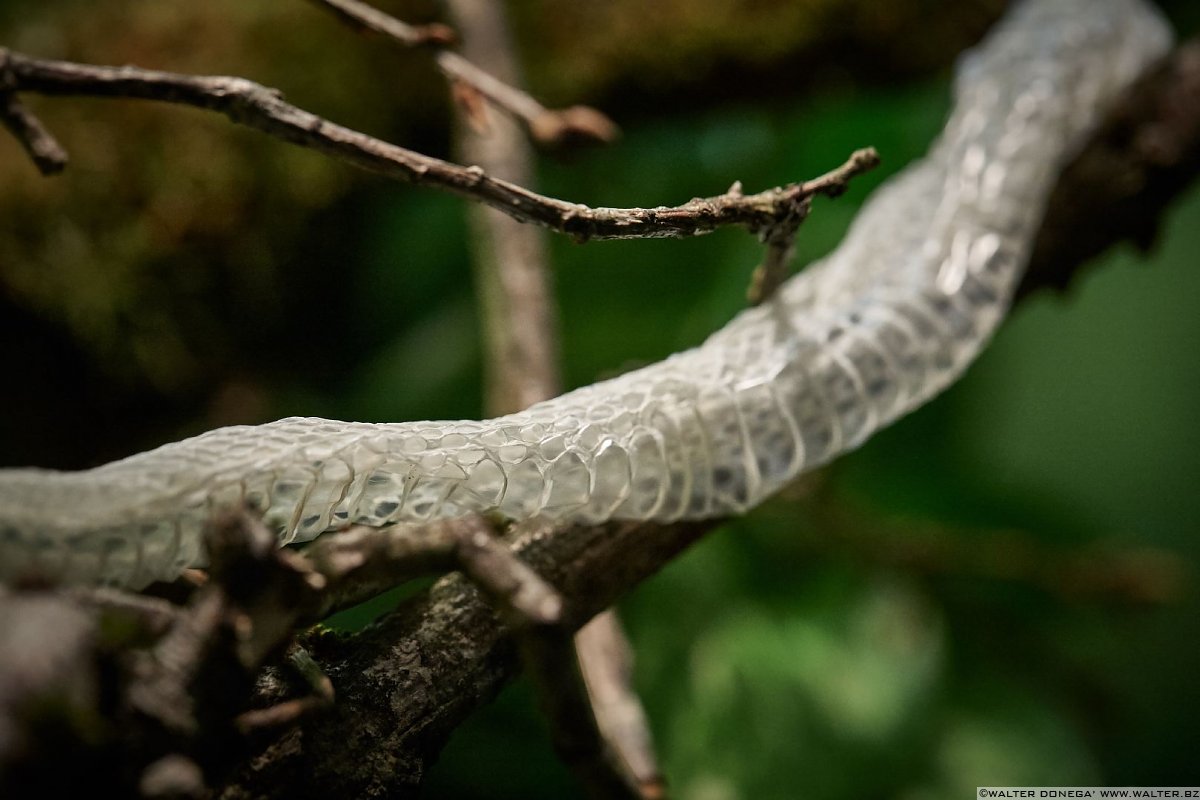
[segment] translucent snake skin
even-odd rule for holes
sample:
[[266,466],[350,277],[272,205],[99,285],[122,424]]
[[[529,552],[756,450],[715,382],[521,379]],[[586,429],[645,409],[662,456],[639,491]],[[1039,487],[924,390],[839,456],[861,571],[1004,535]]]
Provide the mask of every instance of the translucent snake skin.
[[1139,0],[1028,0],[1017,5],[984,43],[964,57],[957,74],[954,110],[931,152],[873,194],[837,251],[790,280],[769,302],[743,312],[701,346],[642,369],[574,391],[516,414],[487,421],[354,423],[304,418],[220,429],[87,471],[0,470],[0,578],[34,570],[67,580],[139,587],[203,562],[202,530],[215,511],[247,504],[261,509],[284,543],[307,540],[346,523],[374,525],[494,511],[515,519],[541,515],[565,521],[702,518],[741,513],[799,474],[859,445],[875,430],[922,404],[961,374],[1001,321],[1026,261],[1057,172],[1114,97],[1169,47],[1170,32],[1155,10]]

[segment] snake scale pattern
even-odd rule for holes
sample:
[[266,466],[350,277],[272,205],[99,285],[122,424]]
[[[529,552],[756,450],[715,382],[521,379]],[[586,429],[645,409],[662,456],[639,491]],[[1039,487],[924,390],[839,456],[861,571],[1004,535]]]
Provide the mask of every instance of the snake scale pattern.
[[793,278],[766,304],[744,311],[700,346],[620,377],[582,388],[515,414],[486,421],[357,423],[295,417],[263,425],[222,428],[84,472],[0,469],[0,579],[34,570],[67,580],[139,587],[203,562],[202,530],[215,512],[247,503],[259,509],[285,545],[352,522],[375,526],[492,511],[517,519],[540,515],[565,521],[703,518],[744,512],[800,473],[858,446],[877,429],[924,403],[963,372],[1001,321],[1022,271],[1058,171],[1112,100],[1170,46],[1170,32],[1158,13],[1141,0],[1024,0],[959,64],[952,114],[929,154],[881,187],[865,205],[839,249]]

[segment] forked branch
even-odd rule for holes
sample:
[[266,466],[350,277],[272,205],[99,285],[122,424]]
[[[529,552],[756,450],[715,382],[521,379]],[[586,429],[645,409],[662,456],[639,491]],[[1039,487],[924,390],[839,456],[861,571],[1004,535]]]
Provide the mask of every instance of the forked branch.
[[434,60],[439,69],[452,84],[477,94],[522,123],[532,138],[541,144],[556,146],[576,141],[606,143],[616,140],[620,132],[616,124],[601,112],[588,106],[577,105],[564,109],[550,109],[518,87],[477,66],[474,62],[447,48],[457,39],[454,30],[442,24],[413,25],[402,21],[358,0],[311,0],[317,5],[328,9],[353,27],[379,34],[404,47],[425,47],[434,50]]

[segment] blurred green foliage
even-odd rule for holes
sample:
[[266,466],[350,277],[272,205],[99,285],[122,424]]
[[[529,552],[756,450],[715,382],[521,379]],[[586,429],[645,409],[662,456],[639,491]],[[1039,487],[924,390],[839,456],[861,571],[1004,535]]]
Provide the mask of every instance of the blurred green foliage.
[[[1159,247],[1148,259],[1120,251],[1060,297],[1038,296],[1023,304],[962,383],[819,476],[706,539],[622,604],[639,659],[637,676],[676,796],[689,800],[752,798],[965,797],[981,784],[1198,784],[1200,599],[1191,587],[1200,559],[1200,374],[1194,362],[1200,338],[1200,192],[1175,207]],[[0,143],[0,355],[8,377],[0,420],[3,463],[88,464],[213,425],[304,413],[356,419],[458,418],[480,413],[478,335],[461,201],[386,183],[199,114],[123,103],[32,99],[74,157],[65,177],[38,179],[11,142]],[[867,143],[880,149],[886,165],[836,202],[821,201],[800,235],[800,259],[812,259],[835,245],[868,189],[924,150],[946,111],[948,57],[983,26],[989,4],[821,2],[684,4],[573,4],[544,0],[515,9],[532,82],[557,101],[597,100],[626,126],[615,147],[542,161],[541,189],[575,201],[616,205],[673,203],[742,181],[749,190],[819,174]],[[4,42],[43,55],[247,76],[285,89],[293,100],[346,123],[443,154],[444,92],[421,59],[359,41],[302,2],[8,2],[0,6]],[[739,309],[759,248],[746,234],[731,230],[683,242],[553,243],[567,382],[584,384],[697,343]],[[526,685],[519,682],[457,733],[429,782],[428,797],[564,797],[577,789],[553,756]],[[820,46],[837,28],[861,49],[834,53]],[[728,22],[749,17],[772,34],[755,50],[752,30]],[[729,77],[751,78],[753,99],[733,99]],[[1195,30],[1196,6],[1179,2],[1176,17]],[[938,76],[888,82],[878,76],[937,70]],[[822,56],[819,75],[789,71]]]

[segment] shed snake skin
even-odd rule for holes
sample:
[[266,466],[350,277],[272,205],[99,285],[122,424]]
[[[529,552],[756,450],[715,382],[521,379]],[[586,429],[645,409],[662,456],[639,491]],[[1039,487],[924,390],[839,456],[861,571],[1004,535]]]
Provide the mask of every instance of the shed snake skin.
[[508,517],[593,522],[614,518],[663,521],[737,514],[755,505],[795,476],[858,446],[877,429],[924,403],[958,377],[991,337],[1020,278],[1057,172],[1114,97],[1170,46],[1170,32],[1158,13],[1141,0],[1027,0],[1017,5],[980,46],[963,57],[957,72],[954,111],[929,153],[879,189],[864,206],[839,249],[788,281],[770,301],[741,313],[702,345],[631,373],[576,390],[516,414],[485,421],[358,423],[294,417],[263,425],[222,428],[83,472],[0,469],[0,579],[35,571],[70,581],[139,587],[204,561],[202,531],[215,512],[245,504],[258,508],[286,545],[353,522],[373,526],[493,511]]

